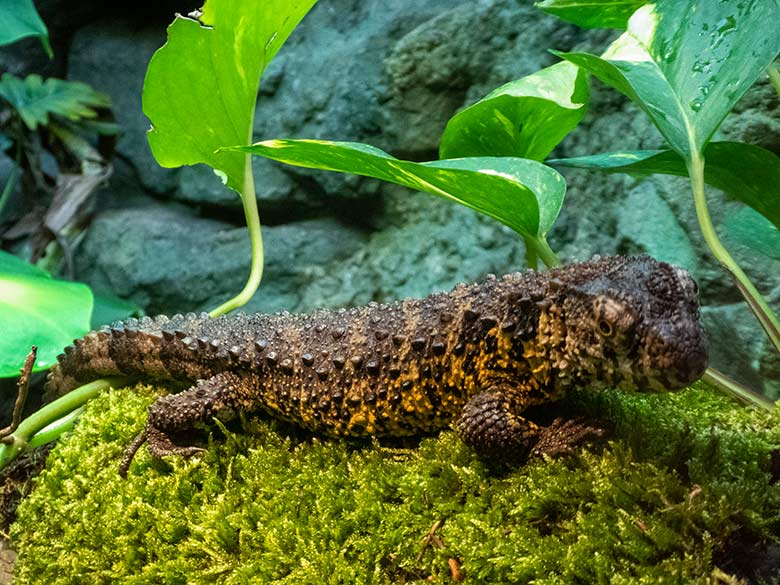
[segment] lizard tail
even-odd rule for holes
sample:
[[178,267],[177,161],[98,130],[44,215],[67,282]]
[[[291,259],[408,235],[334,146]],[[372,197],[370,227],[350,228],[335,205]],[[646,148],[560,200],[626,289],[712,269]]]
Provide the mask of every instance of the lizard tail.
[[49,371],[45,387],[44,400],[47,402],[61,396],[85,383],[105,375],[116,375],[120,373],[111,355],[110,347],[112,335],[110,331],[103,330],[89,332],[84,338],[74,340],[73,344],[65,348],[63,353],[58,356],[58,363],[54,364]]
[[58,362],[50,369],[45,387],[45,400],[52,400],[92,380],[110,375],[142,376],[147,378],[169,380],[176,377],[173,372],[168,371],[164,347],[175,339],[180,339],[185,342],[179,349],[183,352],[191,351],[190,346],[193,340],[187,337],[201,323],[207,319],[207,315],[188,314],[171,317],[161,316],[154,318],[128,319],[89,333],[81,339],[77,339],[58,356]]

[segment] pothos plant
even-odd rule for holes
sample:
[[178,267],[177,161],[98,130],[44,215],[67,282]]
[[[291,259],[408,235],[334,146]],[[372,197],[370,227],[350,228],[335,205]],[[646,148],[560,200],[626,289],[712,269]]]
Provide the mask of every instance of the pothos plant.
[[[262,242],[250,162],[252,154],[299,166],[366,175],[456,201],[505,223],[524,239],[530,266],[540,258],[548,268],[560,262],[546,239],[563,205],[566,184],[553,165],[583,166],[615,172],[689,174],[704,236],[716,256],[731,272],[773,342],[777,341],[777,318],[715,237],[703,192],[706,181],[780,225],[780,158],[758,146],[710,142],[712,135],[736,102],[765,71],[778,78],[771,64],[780,51],[780,43],[772,26],[780,16],[779,0],[734,6],[730,3],[659,0],[654,4],[599,1],[583,4],[574,0],[548,0],[540,7],[587,27],[600,26],[627,29],[601,56],[559,52],[564,61],[501,87],[451,118],[440,141],[440,160],[422,163],[400,160],[370,145],[319,140],[265,140],[251,145],[254,107],[258,83],[267,64],[316,0],[282,1],[207,0],[202,12],[177,19],[168,30],[168,42],[151,60],[144,87],[144,111],[153,124],[148,138],[154,154],[161,166],[207,163],[242,200],[251,236],[253,260],[247,284],[238,296],[210,312],[217,316],[244,304],[254,294],[262,275]],[[626,94],[646,111],[668,143],[670,150],[603,155],[595,158],[544,161],[553,149],[586,114],[589,97],[587,71]],[[80,389],[44,408],[46,421],[66,414],[95,391]],[[18,443],[34,439],[36,431],[30,425]],[[711,50],[714,57],[705,64],[696,59]],[[10,459],[9,449],[0,453],[0,462]],[[718,385],[727,386],[727,380],[710,376]],[[698,34],[709,29],[717,32],[716,37]],[[754,174],[738,172],[745,169],[760,170]],[[766,401],[747,397],[766,407]]]
[[[15,377],[31,346],[37,346],[37,360],[33,370],[43,370],[51,366],[64,345],[94,327],[140,312],[135,305],[108,295],[96,294],[84,284],[53,278],[46,268],[53,267],[64,258],[67,265],[71,247],[80,237],[83,221],[88,213],[90,195],[110,174],[110,153],[118,127],[112,122],[99,118],[110,106],[109,98],[85,84],[51,78],[46,80],[35,74],[20,78],[5,72],[0,79],[0,150],[7,152],[13,162],[5,181],[0,188],[0,243],[9,243],[27,234],[29,243],[27,254],[33,263],[26,262],[7,252],[0,251],[0,367],[0,378]],[[46,52],[52,56],[47,29],[30,0],[20,0],[13,2],[0,2],[0,46],[30,36],[39,37]],[[12,217],[9,201],[20,183],[31,208],[21,219]],[[42,421],[39,417],[32,421],[37,429]],[[43,158],[54,162],[44,166]],[[66,418],[66,428],[73,416]]]

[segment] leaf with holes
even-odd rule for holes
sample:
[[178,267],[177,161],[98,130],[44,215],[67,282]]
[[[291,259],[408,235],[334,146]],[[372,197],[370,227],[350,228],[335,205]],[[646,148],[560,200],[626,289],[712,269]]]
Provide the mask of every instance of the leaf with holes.
[[237,151],[217,151],[220,147],[251,143],[253,120],[259,82],[263,71],[298,23],[317,0],[207,0],[198,21],[189,17],[178,16],[168,29],[168,42],[155,53],[148,67],[143,90],[143,110],[153,125],[147,137],[153,153],[160,166],[169,167],[206,163],[222,176],[228,187],[239,193],[244,193],[249,157]]

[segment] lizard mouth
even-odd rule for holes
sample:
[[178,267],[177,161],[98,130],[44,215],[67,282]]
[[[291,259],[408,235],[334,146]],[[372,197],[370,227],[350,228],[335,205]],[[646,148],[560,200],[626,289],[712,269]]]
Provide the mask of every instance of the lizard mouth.
[[674,364],[656,370],[656,375],[647,376],[646,381],[646,391],[653,392],[661,392],[682,389],[689,386],[700,378],[706,369],[707,365],[707,351],[691,353],[682,359],[676,360]]

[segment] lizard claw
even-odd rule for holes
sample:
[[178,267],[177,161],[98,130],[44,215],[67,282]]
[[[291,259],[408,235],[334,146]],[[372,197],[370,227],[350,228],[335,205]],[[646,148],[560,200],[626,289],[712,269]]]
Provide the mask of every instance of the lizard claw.
[[146,442],[151,455],[156,458],[161,458],[167,455],[176,455],[185,457],[189,457],[206,451],[206,449],[194,446],[182,446],[175,444],[167,434],[159,429],[147,424],[146,428],[133,439],[124,452],[119,468],[119,473],[122,478],[126,478],[131,463],[139,448]]
[[530,457],[539,457],[543,455],[554,456],[571,453],[576,446],[591,438],[596,438],[604,436],[606,431],[600,428],[587,425],[583,418],[567,419],[560,417],[554,420],[550,425],[542,429],[537,442],[530,452]]

